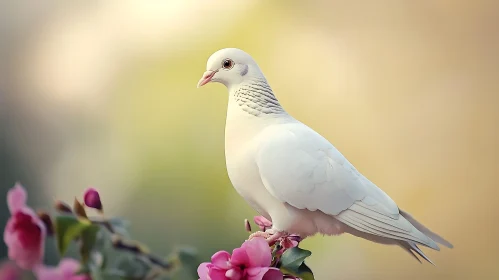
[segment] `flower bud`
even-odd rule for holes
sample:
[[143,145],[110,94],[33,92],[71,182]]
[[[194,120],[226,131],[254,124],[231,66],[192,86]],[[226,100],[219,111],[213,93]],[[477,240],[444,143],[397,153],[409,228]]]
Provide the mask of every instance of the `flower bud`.
[[84,196],[84,202],[87,207],[93,208],[98,210],[102,210],[103,209],[101,201],[100,196],[97,190],[93,188],[90,188],[86,190]]
[[266,217],[260,216],[255,216],[254,219],[255,225],[256,223],[259,227],[261,231],[267,231],[265,230],[272,227],[272,222],[265,218]]
[[248,232],[252,232],[251,226],[247,218],[246,220],[245,218],[244,222],[246,231]]
[[67,204],[59,200],[56,200],[54,204],[55,209],[61,212],[66,213],[72,213],[72,211],[71,207]]
[[47,235],[50,236],[54,233],[54,229],[53,224],[51,218],[47,213],[42,211],[38,211],[37,215],[44,224],[46,228],[47,231]]

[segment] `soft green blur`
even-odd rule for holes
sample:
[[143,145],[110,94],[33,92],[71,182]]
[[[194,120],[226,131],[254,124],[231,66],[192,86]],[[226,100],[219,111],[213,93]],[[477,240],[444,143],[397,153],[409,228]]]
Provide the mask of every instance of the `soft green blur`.
[[[383,189],[405,210],[453,243],[455,250],[425,251],[438,266],[421,265],[400,248],[374,244],[351,236],[327,237],[318,236],[305,240],[302,246],[313,251],[309,264],[318,279],[499,279],[498,212],[496,207],[499,164],[499,76],[499,32],[499,6],[497,1],[228,1],[180,1],[0,1],[0,186],[2,197],[18,179],[30,190],[30,205],[49,209],[54,197],[67,200],[80,195],[87,186],[100,189],[107,215],[125,216],[133,222],[133,237],[148,244],[156,253],[165,255],[178,245],[194,245],[205,261],[217,250],[231,250],[247,238],[242,219],[257,215],[234,191],[226,174],[224,154],[224,127],[227,99],[227,90],[221,84],[209,84],[199,90],[195,86],[205,69],[208,57],[216,50],[227,47],[238,47],[250,53],[258,62],[287,111],[325,136],[364,174]],[[2,225],[8,217],[6,205],[2,203],[0,213]],[[5,256],[5,246],[1,244],[0,256]],[[48,260],[54,260],[53,249]]]

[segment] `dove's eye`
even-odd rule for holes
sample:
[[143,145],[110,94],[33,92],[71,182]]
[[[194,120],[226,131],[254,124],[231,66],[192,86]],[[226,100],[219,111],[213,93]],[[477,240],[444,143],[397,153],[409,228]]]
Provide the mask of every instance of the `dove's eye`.
[[226,69],[230,69],[234,66],[234,62],[230,59],[225,59],[222,63],[223,68]]

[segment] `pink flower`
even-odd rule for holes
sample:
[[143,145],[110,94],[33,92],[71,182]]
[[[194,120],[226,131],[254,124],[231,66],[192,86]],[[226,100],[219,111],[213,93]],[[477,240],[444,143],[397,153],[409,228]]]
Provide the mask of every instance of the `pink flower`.
[[89,188],[85,191],[84,196],[84,201],[85,205],[91,208],[102,210],[103,208],[101,201],[100,196],[97,190],[93,188]]
[[202,263],[198,268],[198,274],[201,280],[276,280],[283,279],[283,275],[278,268],[270,267],[272,259],[270,248],[267,242],[264,238],[255,238],[244,242],[242,246],[233,250],[232,257],[227,251],[219,251],[212,256],[211,263]]
[[279,242],[282,249],[279,250],[278,254],[283,254],[286,250],[297,246],[302,239],[297,235],[291,235],[284,237],[280,238]]
[[266,217],[260,216],[255,216],[254,219],[255,225],[256,223],[259,227],[261,231],[265,231],[267,228],[271,228],[272,226],[272,222],[265,218]]
[[20,280],[22,277],[22,272],[19,267],[15,265],[15,263],[8,261],[10,262],[6,262],[1,265],[0,266],[0,279],[3,280]]
[[66,259],[62,259],[57,267],[49,267],[42,265],[35,268],[33,272],[34,272],[38,280],[92,280],[88,275],[75,275],[80,267],[80,263],[74,259],[68,258],[64,258]]
[[26,190],[18,183],[7,193],[7,201],[8,207],[12,216],[8,220],[4,233],[4,241],[8,248],[8,257],[16,262],[18,266],[24,269],[31,269],[42,261],[44,253],[44,242],[46,235],[46,229],[44,224],[31,208],[26,205],[27,197]]

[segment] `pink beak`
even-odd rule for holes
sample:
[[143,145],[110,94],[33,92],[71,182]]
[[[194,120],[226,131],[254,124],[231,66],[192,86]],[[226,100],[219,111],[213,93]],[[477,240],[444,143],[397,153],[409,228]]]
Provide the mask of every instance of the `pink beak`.
[[197,89],[198,88],[210,82],[214,75],[215,75],[217,71],[213,71],[209,70],[205,72],[202,77],[199,81],[197,85]]

